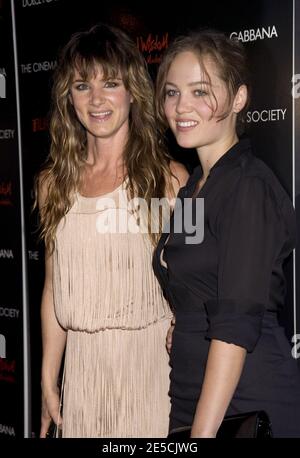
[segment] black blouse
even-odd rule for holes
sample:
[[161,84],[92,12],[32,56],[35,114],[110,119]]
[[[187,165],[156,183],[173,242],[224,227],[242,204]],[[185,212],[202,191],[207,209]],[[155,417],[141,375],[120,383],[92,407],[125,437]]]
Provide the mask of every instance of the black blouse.
[[[206,336],[210,339],[218,339],[244,347],[249,351],[253,351],[261,331],[262,318],[266,310],[275,312],[284,305],[285,287],[285,280],[282,268],[283,262],[295,246],[296,234],[295,214],[291,201],[275,176],[266,164],[252,154],[249,140],[245,139],[239,142],[217,161],[210,171],[208,179],[196,197],[204,199],[204,240],[200,243],[194,244],[186,243],[188,237],[192,235],[184,229],[181,233],[174,232],[174,214],[180,210],[180,206],[174,211],[171,221],[170,238],[165,243],[169,234],[165,231],[160,240],[154,256],[154,270],[171,304],[177,313],[191,316],[193,320],[197,320],[197,313],[205,313],[207,320]],[[192,198],[203,170],[198,165],[185,187],[180,189],[178,196],[184,209],[187,202],[184,198]],[[160,259],[162,250],[168,269],[161,264]],[[194,198],[192,204],[195,214],[196,202]]]

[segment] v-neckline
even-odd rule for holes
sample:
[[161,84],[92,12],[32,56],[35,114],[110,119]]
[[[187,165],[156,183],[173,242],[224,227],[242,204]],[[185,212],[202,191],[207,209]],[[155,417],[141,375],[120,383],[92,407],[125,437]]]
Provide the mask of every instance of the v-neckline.
[[205,187],[210,176],[209,174],[205,181],[199,189],[197,189],[199,181],[202,179],[200,178],[195,184],[195,186],[192,194],[192,198],[193,200],[201,196],[199,196],[199,195],[203,189]]

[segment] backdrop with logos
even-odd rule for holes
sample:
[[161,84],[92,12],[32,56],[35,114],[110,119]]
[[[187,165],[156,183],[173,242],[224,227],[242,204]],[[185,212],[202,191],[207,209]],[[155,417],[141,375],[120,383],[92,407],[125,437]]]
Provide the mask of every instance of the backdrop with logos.
[[[300,87],[300,65],[296,52],[300,45],[300,0],[244,0],[204,2],[195,0],[179,10],[171,1],[156,3],[110,1],[106,3],[86,0],[81,5],[65,0],[0,0],[0,257],[1,290],[0,297],[0,436],[38,436],[40,416],[40,362],[41,358],[40,307],[44,270],[43,246],[38,241],[36,230],[36,214],[31,212],[33,201],[33,179],[47,155],[49,148],[48,122],[52,73],[57,64],[58,51],[73,33],[87,28],[100,21],[116,25],[130,34],[147,60],[150,72],[154,79],[163,52],[174,37],[189,30],[207,26],[222,30],[231,37],[242,41],[246,47],[253,71],[253,90],[251,106],[247,114],[247,125],[257,155],[270,165],[297,206],[299,217],[300,171],[299,107]],[[297,253],[285,266],[288,278],[286,307],[281,317],[289,339],[298,342],[296,334],[300,332],[300,279],[295,270],[300,259]],[[169,143],[171,154],[192,170],[198,160],[194,150],[180,150],[170,136]],[[296,285],[299,292],[297,303]]]
[[0,419],[0,435],[14,437],[23,435],[24,422],[23,417],[24,395],[24,353],[23,330],[24,308],[25,302],[23,296],[23,255],[25,249],[22,243],[25,234],[22,230],[22,219],[20,185],[19,137],[16,82],[15,75],[13,19],[9,2],[1,2],[0,19],[0,65],[1,83],[0,106],[0,276],[1,280],[0,297]]

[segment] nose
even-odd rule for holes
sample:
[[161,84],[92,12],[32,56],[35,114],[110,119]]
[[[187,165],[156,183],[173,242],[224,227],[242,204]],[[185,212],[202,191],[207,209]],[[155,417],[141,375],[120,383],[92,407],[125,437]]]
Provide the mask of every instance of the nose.
[[90,93],[90,100],[91,104],[96,105],[100,105],[104,103],[105,101],[105,97],[103,91],[99,88],[93,88]]
[[181,93],[178,97],[176,101],[176,112],[179,114],[187,113],[192,111],[192,109],[189,96],[186,94]]

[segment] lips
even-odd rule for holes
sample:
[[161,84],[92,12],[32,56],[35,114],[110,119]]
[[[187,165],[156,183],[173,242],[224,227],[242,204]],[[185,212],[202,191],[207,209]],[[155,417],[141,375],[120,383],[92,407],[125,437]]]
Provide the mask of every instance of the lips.
[[177,130],[182,131],[190,130],[194,128],[199,124],[198,122],[194,120],[184,119],[181,120],[175,120]]
[[112,115],[112,111],[110,110],[106,110],[108,111],[94,112],[89,112],[90,117],[94,119],[95,120],[102,122],[106,120]]

